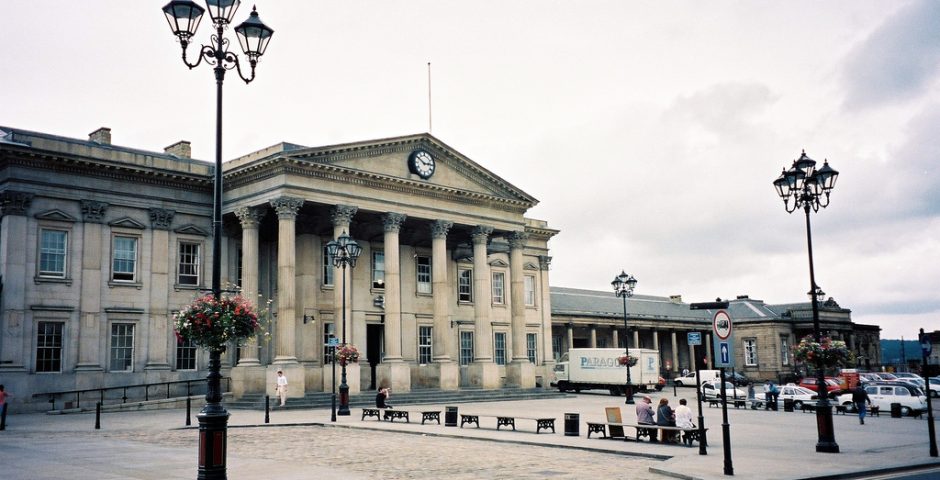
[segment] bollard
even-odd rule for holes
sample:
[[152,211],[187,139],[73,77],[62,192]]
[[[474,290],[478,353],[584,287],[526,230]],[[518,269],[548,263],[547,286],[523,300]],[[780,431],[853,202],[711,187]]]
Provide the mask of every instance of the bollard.
[[186,403],[186,418],[185,425],[190,427],[191,423],[191,397],[187,396]]
[[672,379],[672,382],[674,390],[674,397],[677,397],[677,383],[675,379]]
[[784,412],[793,412],[794,410],[794,404],[795,404],[794,400],[790,399],[784,399]]
[[270,397],[269,395],[265,395],[265,414],[264,423],[266,424],[270,423]]
[[96,403],[96,412],[95,429],[98,430],[100,429],[100,425],[101,407],[102,405],[100,401]]

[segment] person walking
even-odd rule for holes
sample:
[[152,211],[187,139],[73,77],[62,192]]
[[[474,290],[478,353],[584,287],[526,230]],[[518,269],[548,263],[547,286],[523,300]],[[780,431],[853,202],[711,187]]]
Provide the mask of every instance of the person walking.
[[283,407],[286,405],[287,392],[288,388],[288,381],[282,370],[277,370],[276,388],[275,390],[280,400],[280,406]]
[[5,391],[4,385],[0,384],[0,430],[5,430],[6,426],[7,407],[7,399],[13,395]]
[[637,403],[636,408],[637,424],[648,424],[650,425],[655,424],[653,416],[654,414],[651,404],[651,397],[647,396],[643,396],[640,402]]
[[770,381],[767,381],[764,386],[765,408],[765,410],[770,410],[771,408],[770,404],[772,399],[771,386],[772,385]]
[[871,404],[871,400],[862,385],[857,385],[852,394],[852,400],[858,412],[860,424],[865,425],[864,419],[867,413],[867,406]]

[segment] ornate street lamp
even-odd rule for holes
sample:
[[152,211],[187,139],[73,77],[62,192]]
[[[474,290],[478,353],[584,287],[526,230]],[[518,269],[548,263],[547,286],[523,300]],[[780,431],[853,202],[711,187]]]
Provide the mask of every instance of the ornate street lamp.
[[[210,36],[210,45],[202,45],[199,51],[199,58],[194,64],[187,61],[187,48],[198,27],[206,9],[189,0],[173,0],[162,8],[174,36],[178,37],[182,50],[182,61],[192,70],[204,60],[213,67],[216,81],[216,153],[214,173],[213,214],[212,294],[218,299],[221,295],[222,183],[222,87],[226,71],[236,69],[240,78],[248,84],[255,78],[255,68],[260,57],[264,52],[273,34],[273,30],[263,24],[254,8],[247,21],[234,28],[240,44],[248,59],[251,70],[249,78],[243,74],[238,56],[229,50],[229,40],[223,37],[224,30],[229,26],[241,0],[206,0],[206,5],[216,33]],[[206,405],[197,416],[200,426],[198,479],[226,479],[227,423],[229,415],[222,404],[220,362],[221,352],[211,351],[208,367]]]
[[[328,254],[334,266],[342,268],[342,283],[343,287],[342,296],[342,343],[345,348],[346,343],[346,267],[354,268],[357,260],[362,251],[361,246],[347,235],[345,230],[338,239],[328,242],[327,247]],[[347,381],[346,362],[342,362],[341,369],[340,404],[338,414],[342,416],[346,416],[350,415],[349,404],[349,388]]]
[[[791,213],[802,207],[805,213],[810,279],[810,289],[808,293],[812,307],[814,339],[818,344],[821,340],[819,316],[819,302],[824,294],[815,281],[810,218],[810,211],[818,212],[820,208],[828,207],[830,194],[840,173],[830,167],[826,160],[822,168],[815,169],[816,162],[808,157],[804,151],[798,159],[773,182],[779,196],[783,199],[786,211]],[[839,447],[835,440],[831,405],[828,398],[823,366],[820,359],[817,359],[816,368],[817,391],[819,392],[816,409],[818,437],[816,452],[839,453]]]
[[[623,299],[624,323],[624,337],[625,353],[629,358],[629,340],[630,332],[627,321],[627,298],[632,296],[637,281],[632,275],[628,275],[623,270],[611,283],[616,295]],[[627,374],[625,390],[626,399],[624,404],[634,404],[631,376],[631,366],[628,361],[626,370]]]

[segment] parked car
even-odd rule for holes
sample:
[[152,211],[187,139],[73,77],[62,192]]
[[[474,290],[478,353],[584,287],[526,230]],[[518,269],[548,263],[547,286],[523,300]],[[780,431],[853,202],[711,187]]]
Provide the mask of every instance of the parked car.
[[[795,409],[801,409],[804,403],[815,403],[818,399],[816,392],[799,386],[792,383],[779,387],[778,403],[788,400],[793,400]],[[754,403],[754,408],[764,408],[765,399],[763,395],[758,395]]]
[[[922,411],[926,409],[926,398],[918,388],[892,382],[871,383],[864,387],[871,401],[873,406],[878,406],[881,411],[889,411],[893,402],[901,405],[901,415],[910,415],[917,411]],[[848,411],[854,411],[855,407],[852,401],[852,393],[846,393],[838,397],[839,404],[846,406]]]
[[752,383],[750,379],[744,375],[737,372],[732,373],[730,372],[725,372],[725,380],[730,382],[737,386],[746,386]]
[[931,397],[936,398],[940,397],[940,377],[932,377],[928,379],[929,392]]
[[[721,381],[710,381],[702,383],[701,388],[701,392],[705,400],[716,399],[721,398]],[[737,388],[730,382],[725,382],[726,396],[728,398],[735,398],[746,399],[747,395],[745,391]]]
[[925,381],[923,378],[916,374],[908,372],[897,372],[893,374],[899,380],[910,382],[914,383],[922,387],[925,385]]
[[[814,377],[806,377],[801,379],[798,386],[808,389],[814,392],[818,391],[817,390],[817,379]],[[841,383],[837,380],[828,376],[825,380],[826,384],[827,392],[831,392],[839,390],[842,388]]]

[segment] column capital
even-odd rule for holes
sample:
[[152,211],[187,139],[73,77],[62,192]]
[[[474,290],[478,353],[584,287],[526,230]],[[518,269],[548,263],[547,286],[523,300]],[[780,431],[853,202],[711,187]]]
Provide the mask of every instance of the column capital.
[[270,205],[274,208],[279,218],[285,219],[294,218],[296,217],[299,210],[305,201],[301,198],[283,196],[269,201]]
[[12,215],[25,216],[34,196],[34,193],[15,191],[4,191],[0,197],[0,216]]
[[334,226],[348,226],[358,210],[358,208],[354,206],[344,205],[335,205],[330,212],[331,219]]
[[236,216],[239,220],[243,229],[254,228],[258,228],[260,222],[266,213],[266,209],[259,207],[238,207],[234,212]]
[[[81,200],[81,209],[83,217],[83,221],[87,223],[102,223],[105,212],[108,206],[108,203],[90,200]],[[6,209],[4,207],[4,214]]]
[[385,233],[396,233],[400,232],[402,224],[406,220],[407,216],[404,214],[392,212],[388,212],[382,216]]
[[539,261],[540,269],[543,270],[549,270],[552,259],[552,258],[553,257],[549,256],[542,255],[538,257]]
[[528,237],[528,234],[522,231],[515,231],[510,233],[507,237],[507,241],[512,249],[520,249],[525,247],[525,244]]
[[155,230],[169,230],[174,216],[176,212],[172,210],[159,208],[149,208],[149,215],[151,222],[151,228]]
[[442,220],[436,220],[431,223],[431,230],[433,238],[445,238],[452,227],[454,222]]
[[478,225],[471,231],[471,237],[474,244],[482,243],[486,245],[488,238],[494,230],[494,228],[489,226],[483,225]]

